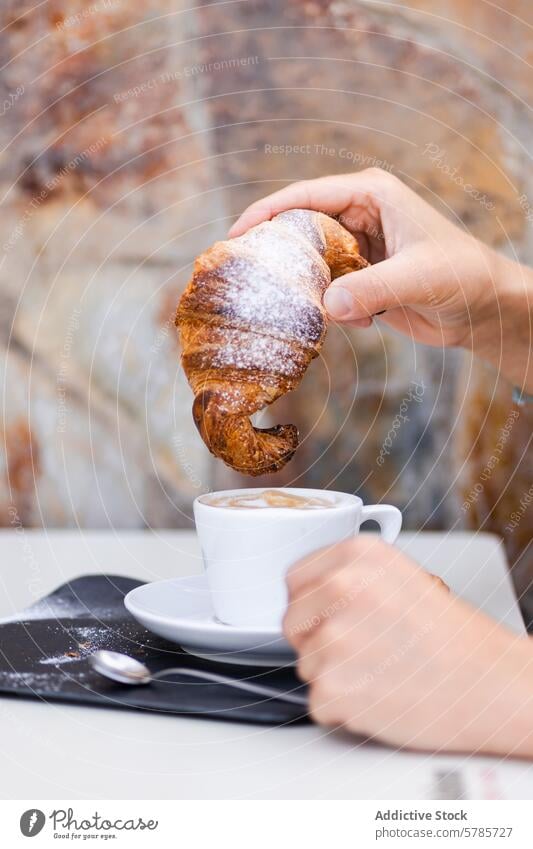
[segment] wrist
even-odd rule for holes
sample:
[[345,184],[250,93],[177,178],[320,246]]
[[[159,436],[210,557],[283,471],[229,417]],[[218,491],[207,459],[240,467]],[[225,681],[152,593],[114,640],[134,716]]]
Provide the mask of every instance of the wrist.
[[471,349],[473,354],[487,361],[512,383],[527,392],[533,392],[533,366],[531,354],[533,327],[533,270],[517,263],[488,248],[487,267],[491,271],[482,285],[483,292],[473,318]]
[[494,647],[498,655],[487,681],[483,700],[484,704],[478,707],[482,712],[478,729],[476,750],[488,754],[492,754],[522,757],[533,757],[533,641],[529,638],[521,638],[509,635],[502,645]]

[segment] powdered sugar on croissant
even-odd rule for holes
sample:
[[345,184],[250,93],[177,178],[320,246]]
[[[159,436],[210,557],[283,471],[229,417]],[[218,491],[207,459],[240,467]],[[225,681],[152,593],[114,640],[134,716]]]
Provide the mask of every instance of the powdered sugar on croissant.
[[266,474],[279,470],[291,459],[298,444],[298,433],[295,425],[281,425],[266,429],[254,428],[249,417],[297,386],[311,361],[322,347],[326,331],[326,316],[321,298],[333,278],[368,265],[359,253],[356,239],[337,222],[322,213],[306,210],[291,210],[251,229],[240,238],[216,243],[196,260],[192,278],[179,302],[176,318],[182,345],[182,364],[194,393],[193,416],[202,437],[210,451],[234,469],[250,475]]

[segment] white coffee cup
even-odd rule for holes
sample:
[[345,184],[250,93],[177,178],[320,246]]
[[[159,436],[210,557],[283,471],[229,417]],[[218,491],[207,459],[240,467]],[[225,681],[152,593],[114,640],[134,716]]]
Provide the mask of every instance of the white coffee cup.
[[227,490],[198,497],[194,502],[194,515],[215,614],[220,621],[233,626],[279,627],[287,605],[286,572],[294,562],[316,550],[351,537],[358,533],[363,522],[373,520],[379,524],[382,538],[392,544],[396,539],[402,526],[402,515],[396,507],[388,505],[364,506],[360,498],[351,494],[312,489],[282,488],[281,493],[329,500],[334,506],[309,509],[278,507],[229,507],[208,503],[212,500],[259,493],[258,489]]

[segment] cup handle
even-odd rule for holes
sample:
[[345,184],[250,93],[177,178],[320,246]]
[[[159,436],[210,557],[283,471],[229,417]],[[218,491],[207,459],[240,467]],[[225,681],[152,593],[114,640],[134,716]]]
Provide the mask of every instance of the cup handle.
[[376,521],[380,527],[380,534],[383,540],[391,544],[395,542],[400,532],[402,525],[402,515],[399,509],[391,505],[370,505],[362,507],[362,511],[361,524],[369,520]]

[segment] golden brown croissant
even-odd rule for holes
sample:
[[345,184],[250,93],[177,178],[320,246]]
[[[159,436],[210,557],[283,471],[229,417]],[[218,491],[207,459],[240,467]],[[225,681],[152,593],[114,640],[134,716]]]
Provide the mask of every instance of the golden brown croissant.
[[194,393],[193,417],[203,439],[210,451],[231,467],[246,474],[257,475],[278,471],[291,459],[298,444],[298,429],[291,424],[264,429],[254,428],[249,417],[298,385],[309,364],[322,347],[326,331],[326,317],[322,297],[331,280],[369,264],[360,256],[356,239],[335,220],[321,213],[307,210],[291,210],[260,224],[238,238],[217,243],[196,259],[193,275],[179,302],[176,318],[182,345],[182,364]]

